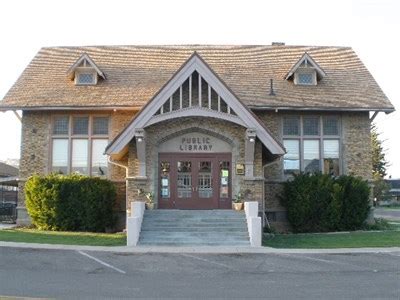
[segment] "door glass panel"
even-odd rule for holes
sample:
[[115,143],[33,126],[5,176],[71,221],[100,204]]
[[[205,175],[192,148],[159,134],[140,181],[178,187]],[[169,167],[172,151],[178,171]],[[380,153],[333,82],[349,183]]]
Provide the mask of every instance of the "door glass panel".
[[201,198],[211,198],[213,193],[212,184],[212,165],[211,161],[200,161],[199,164],[198,185],[198,190],[200,199]]
[[220,185],[220,198],[228,198],[229,196],[229,190],[230,162],[228,161],[223,161],[221,162],[220,163],[220,176],[221,180]]
[[177,186],[178,198],[190,198],[192,195],[192,175],[191,173],[192,165],[190,161],[178,161],[177,164]]
[[161,162],[160,166],[161,168],[161,177],[160,175],[161,181],[161,198],[169,198],[170,196],[170,163],[168,162]]

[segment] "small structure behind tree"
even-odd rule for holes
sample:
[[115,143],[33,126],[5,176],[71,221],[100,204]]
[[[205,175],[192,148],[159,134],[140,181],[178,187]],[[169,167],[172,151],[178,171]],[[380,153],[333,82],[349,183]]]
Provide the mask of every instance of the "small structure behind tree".
[[16,212],[17,203],[18,197],[18,177],[19,171],[16,167],[0,162],[0,222],[15,222],[17,217]]

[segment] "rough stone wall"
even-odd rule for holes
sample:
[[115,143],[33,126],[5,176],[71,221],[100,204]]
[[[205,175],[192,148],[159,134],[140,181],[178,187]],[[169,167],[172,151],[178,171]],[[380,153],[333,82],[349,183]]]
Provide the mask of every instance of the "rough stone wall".
[[[230,141],[232,148],[232,197],[239,192],[240,189],[244,190],[249,189],[251,192],[249,196],[254,200],[262,201],[262,184],[259,180],[256,182],[245,180],[244,175],[235,175],[235,163],[244,163],[244,151],[245,128],[238,125],[215,119],[206,119],[198,117],[192,117],[190,118],[184,118],[166,121],[146,128],[146,172],[147,178],[144,189],[147,191],[152,191],[155,195],[156,200],[158,197],[158,144],[168,137],[171,138],[191,130],[196,131],[202,131],[208,134],[214,135],[218,138],[223,138]],[[133,177],[138,176],[138,163],[135,142],[131,141],[129,148],[129,175]],[[261,143],[257,140],[255,148],[254,176],[262,179],[262,148]],[[128,192],[128,199],[143,200],[137,193],[137,189],[139,185],[143,188],[143,182],[136,183],[129,181]]]
[[40,175],[47,174],[49,159],[49,147],[50,115],[44,112],[23,112],[21,132],[21,149],[19,173],[20,183],[19,181],[18,207],[25,208],[25,203],[24,186],[27,179],[35,173]]
[[[371,164],[370,127],[369,114],[366,112],[351,112],[347,113],[332,113],[340,117],[341,123],[341,170],[342,174],[349,174],[361,176],[365,179],[371,179]],[[264,170],[264,174],[266,181],[264,186],[265,204],[266,212],[274,214],[274,219],[271,223],[280,230],[286,230],[290,228],[285,220],[285,208],[281,205],[277,196],[281,193],[285,179],[283,175],[283,160],[277,160],[274,162],[267,162]],[[282,120],[283,116],[288,114],[297,115],[329,115],[329,113],[285,112],[284,113],[271,111],[259,112],[255,112],[275,138],[282,142]]]
[[[158,144],[164,139],[169,136],[179,135],[179,132],[192,129],[199,128],[205,130],[209,133],[215,133],[221,136],[221,133],[231,141],[233,146],[232,151],[232,168],[237,163],[244,163],[244,146],[245,128],[238,125],[215,119],[207,119],[196,117],[189,118],[185,118],[172,120],[153,125],[146,129],[146,167],[147,175],[152,186],[148,186],[148,189],[157,194],[158,163]],[[232,196],[239,192],[240,181],[242,176],[232,176]]]
[[[114,139],[128,124],[131,121],[135,114],[135,112],[131,111],[116,111],[111,114],[110,122],[110,133],[109,137],[110,141]],[[109,178],[114,181],[125,181],[126,173],[125,169],[114,165],[110,165],[110,173]],[[127,154],[117,162],[128,165],[128,154]]]
[[[24,186],[27,179],[35,173],[42,175],[48,174],[50,165],[51,122],[51,118],[54,112],[45,111],[37,112],[30,112],[24,111],[22,118],[21,141],[21,150],[19,176],[20,180],[18,185],[19,189],[18,198],[18,224],[22,225],[31,224],[25,208],[25,203]],[[110,172],[109,179],[115,183],[117,188],[117,200],[115,208],[119,213],[125,212],[126,199],[125,174],[125,169],[110,164]],[[129,111],[125,112],[118,111],[110,113],[110,141],[130,122],[136,112]],[[85,112],[85,114],[98,114],[98,112]],[[121,160],[127,162],[128,154]]]
[[20,180],[25,180],[34,173],[42,174],[46,174],[48,170],[49,156],[49,143],[50,121],[50,114],[43,112],[23,112],[22,120],[21,137],[21,152],[19,174]]
[[[263,112],[257,111],[256,114],[258,117],[265,125],[273,137],[275,137],[278,141],[282,142],[282,114],[273,111],[269,111]],[[276,180],[283,181],[283,164],[281,160],[277,159],[272,161],[265,161],[266,165],[263,170],[265,179],[270,180]]]
[[342,119],[342,134],[343,138],[342,142],[343,172],[345,174],[361,176],[365,179],[372,179],[372,159],[371,154],[370,131],[370,127],[369,112],[355,112],[351,113],[343,114]]

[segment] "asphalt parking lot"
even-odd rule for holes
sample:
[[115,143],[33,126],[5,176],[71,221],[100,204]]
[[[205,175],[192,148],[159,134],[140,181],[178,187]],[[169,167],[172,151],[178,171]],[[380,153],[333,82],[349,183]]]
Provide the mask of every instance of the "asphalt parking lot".
[[315,254],[192,254],[122,253],[67,250],[53,250],[0,247],[0,296],[13,296],[67,299],[86,298],[92,299],[133,298],[230,298],[243,299],[247,298],[302,299],[336,299],[341,298],[400,299],[400,252],[381,253]]
[[375,208],[374,212],[374,216],[378,218],[382,218],[386,219],[400,222],[400,209],[381,208]]

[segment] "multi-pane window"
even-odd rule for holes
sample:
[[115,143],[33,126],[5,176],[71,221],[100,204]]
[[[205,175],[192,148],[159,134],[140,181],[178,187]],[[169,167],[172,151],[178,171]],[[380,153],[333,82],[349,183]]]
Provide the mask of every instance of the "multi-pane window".
[[104,116],[54,116],[53,120],[52,135],[52,154],[51,171],[64,174],[73,173],[95,176],[106,177],[108,172],[107,156],[103,154],[108,142],[108,117]]
[[314,84],[314,78],[313,74],[309,73],[299,73],[298,76],[298,84],[303,85],[310,85]]
[[284,174],[289,175],[301,172],[311,173],[320,172],[337,176],[340,171],[340,154],[339,150],[340,141],[339,118],[336,116],[288,116],[283,118],[283,143],[287,152],[284,157]]
[[80,73],[79,75],[78,73],[78,78],[77,82],[78,84],[87,85],[95,84],[95,78],[93,73]]

